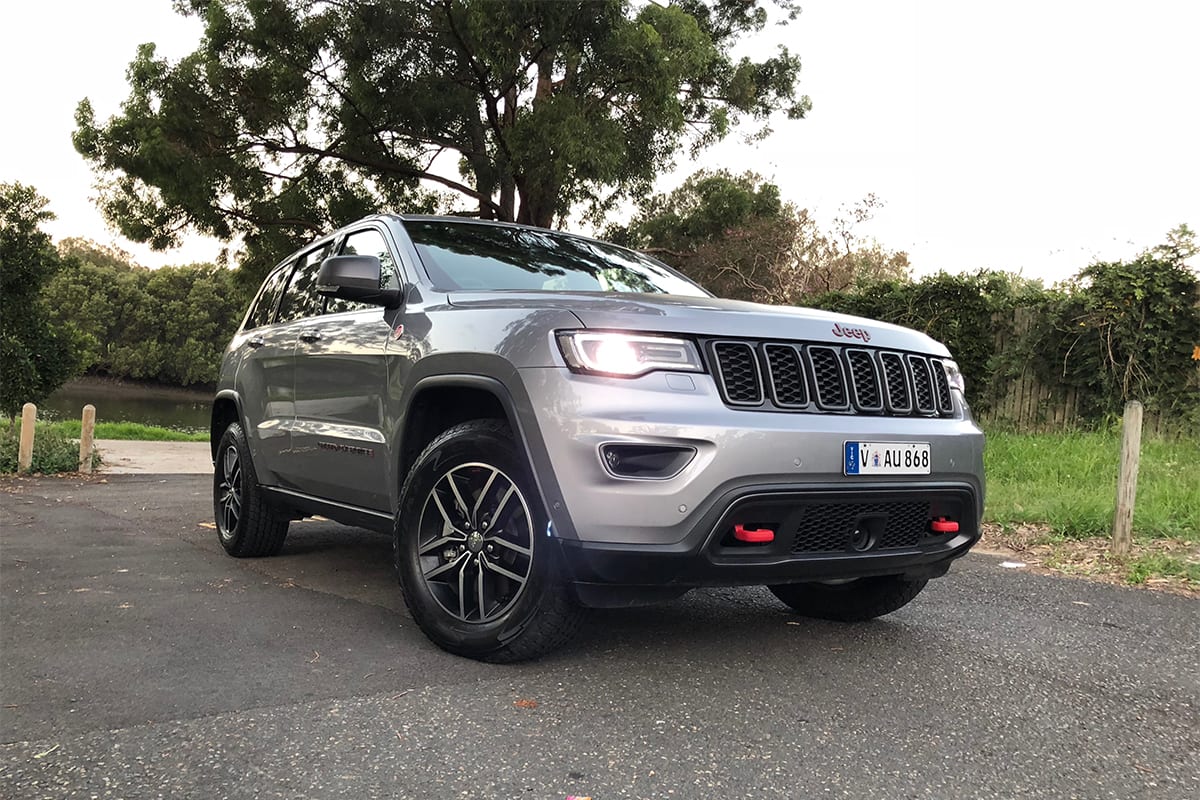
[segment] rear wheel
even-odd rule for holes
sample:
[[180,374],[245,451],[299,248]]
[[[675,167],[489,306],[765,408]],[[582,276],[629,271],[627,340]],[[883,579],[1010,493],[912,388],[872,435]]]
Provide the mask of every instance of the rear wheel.
[[583,610],[573,604],[554,564],[556,554],[544,534],[548,521],[528,468],[506,424],[495,420],[476,420],[452,427],[436,438],[418,458],[404,485],[394,528],[394,547],[398,572],[408,608],[425,634],[441,648],[462,656],[494,662],[511,662],[534,658],[566,643],[578,628]]
[[289,519],[270,504],[258,483],[244,433],[239,423],[232,423],[225,430],[217,450],[213,487],[214,513],[219,539],[226,552],[237,557],[255,557],[276,555],[281,550],[288,531]]
[[804,616],[847,622],[866,621],[895,611],[912,601],[926,585],[927,580],[909,580],[897,575],[863,578],[843,583],[803,583],[774,585],[767,587],[780,601]]

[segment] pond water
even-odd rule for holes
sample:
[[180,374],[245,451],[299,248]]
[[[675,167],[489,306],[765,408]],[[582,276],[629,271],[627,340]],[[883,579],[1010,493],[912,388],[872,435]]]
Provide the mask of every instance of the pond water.
[[39,418],[49,420],[79,419],[84,405],[89,403],[96,406],[97,422],[134,422],[190,432],[206,432],[210,426],[211,394],[200,391],[154,387],[90,379],[81,379],[67,384],[37,406]]

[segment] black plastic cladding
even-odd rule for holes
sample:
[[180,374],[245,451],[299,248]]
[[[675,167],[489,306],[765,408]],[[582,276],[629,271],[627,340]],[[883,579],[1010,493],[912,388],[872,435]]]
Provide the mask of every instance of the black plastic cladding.
[[913,407],[908,379],[903,358],[898,353],[890,352],[881,352],[878,357],[884,374],[888,406],[894,413],[905,414],[911,413]]
[[759,372],[758,362],[750,345],[744,342],[721,341],[713,343],[713,349],[718,367],[717,372],[724,396],[727,402],[734,405],[759,405],[763,402],[762,383]]
[[768,383],[771,387],[775,404],[782,407],[802,407],[808,404],[808,393],[805,378],[798,351],[792,345],[768,344],[764,346],[769,376]]
[[877,520],[879,529],[870,549],[878,550],[913,547],[919,544],[922,538],[929,535],[930,502],[907,501],[872,503],[840,503],[814,504],[806,507],[791,547],[792,553],[829,552],[844,552],[852,550],[856,532],[870,520]]
[[870,348],[796,342],[756,342],[736,340],[713,340],[706,344],[725,403],[733,407],[787,412],[877,414],[893,416],[952,416],[954,412],[952,396],[942,359]]

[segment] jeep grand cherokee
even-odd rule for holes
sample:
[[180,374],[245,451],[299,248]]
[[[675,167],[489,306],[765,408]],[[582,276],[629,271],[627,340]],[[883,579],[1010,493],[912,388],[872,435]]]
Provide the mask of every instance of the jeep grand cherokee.
[[563,644],[577,627],[584,607],[629,606],[677,597],[699,585],[763,585],[800,614],[845,621],[869,619],[903,607],[977,541],[983,500],[982,434],[970,418],[961,374],[944,346],[915,330],[846,315],[717,299],[667,266],[645,255],[580,236],[521,226],[453,218],[373,216],[321,238],[287,258],[268,275],[224,357],[212,417],[215,513],[221,545],[235,557],[279,553],[292,520],[313,514],[390,533],[400,585],[413,618],[433,642],[452,653],[496,662],[531,658]]

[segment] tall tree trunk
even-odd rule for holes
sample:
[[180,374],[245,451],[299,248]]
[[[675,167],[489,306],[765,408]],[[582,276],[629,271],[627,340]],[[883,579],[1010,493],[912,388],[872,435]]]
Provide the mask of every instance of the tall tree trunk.
[[[476,116],[471,116],[467,123],[472,144],[472,152],[466,157],[475,177],[475,189],[482,195],[491,198],[495,190],[496,167],[487,156],[486,137],[483,122]],[[479,205],[479,219],[490,220],[495,219],[495,211],[492,205],[480,198]]]
[[[529,175],[516,175],[521,204],[517,218],[519,222],[542,227],[551,227],[559,201],[560,181],[556,180],[557,166],[552,154],[547,154],[545,162],[536,166]],[[549,49],[536,60],[538,71],[533,102],[534,114],[539,106],[551,98],[554,92],[553,71],[556,53]]]
[[[507,221],[513,221],[517,219],[516,208],[516,186],[513,165],[504,158],[503,153],[498,153],[497,160],[500,188],[500,205]],[[516,121],[518,106],[518,92],[515,85],[504,94],[503,126],[504,130],[511,130]]]

